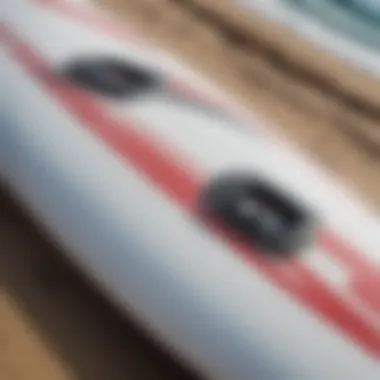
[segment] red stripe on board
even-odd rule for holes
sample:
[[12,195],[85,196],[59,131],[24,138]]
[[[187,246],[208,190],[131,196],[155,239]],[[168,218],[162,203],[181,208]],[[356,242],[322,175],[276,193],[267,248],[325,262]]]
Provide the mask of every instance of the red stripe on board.
[[369,307],[379,315],[380,315],[380,294],[379,296],[380,288],[380,270],[378,270],[373,273],[374,274],[369,276],[366,274],[359,275],[355,280],[352,286],[354,292],[360,299],[365,301]]
[[377,263],[372,264],[356,251],[341,242],[331,234],[327,232],[320,237],[320,241],[326,256],[329,256],[340,263],[350,272],[351,282],[349,285],[349,291],[352,296],[355,297],[367,307],[371,309],[380,321],[380,269]]
[[[55,11],[74,20],[79,21],[87,26],[99,31],[106,35],[117,39],[122,42],[132,42],[136,44],[142,45],[142,42],[135,35],[125,33],[125,27],[119,27],[117,22],[106,17],[104,12],[100,13],[96,12],[96,9],[85,7],[63,0],[29,0],[36,4]],[[175,94],[191,97],[197,100],[202,101],[206,104],[220,108],[226,106],[220,101],[212,101],[198,91],[179,81],[174,81],[168,85],[168,90]]]
[[95,7],[91,7],[91,4],[85,5],[79,5],[68,1],[54,0],[30,0],[33,4],[39,5],[47,9],[49,8],[58,12],[67,17],[80,22],[111,37],[115,38],[121,41],[130,41],[135,43],[139,43],[139,38],[136,36],[127,32],[125,27],[122,27],[109,17],[106,17],[106,13],[98,11]]
[[[122,27],[117,27],[117,22],[107,19],[104,14],[94,12],[92,8],[84,7],[66,0],[31,0],[32,2],[42,5],[81,22],[90,27],[98,29],[103,33],[117,38],[122,41],[131,40],[131,35],[125,33]],[[320,244],[324,252],[343,264],[360,272],[361,274],[366,273],[371,276],[373,271],[373,264],[364,256],[344,243],[333,234],[328,231],[324,231],[320,236]],[[219,101],[211,101],[187,84],[177,81],[169,84],[169,90],[176,94],[189,96],[212,106],[224,108],[226,105]]]
[[[198,196],[202,186],[202,180],[182,162],[159,144],[152,137],[139,132],[125,121],[118,121],[99,103],[95,101],[87,94],[76,89],[51,75],[51,70],[46,62],[22,40],[13,34],[7,33],[7,43],[13,54],[28,72],[42,87],[86,128],[108,145],[123,159],[130,162],[164,193],[173,200],[193,214],[195,210]],[[240,240],[226,228],[206,222],[213,232],[244,259],[282,289],[286,291],[294,298],[329,322],[348,337],[374,356],[380,359],[380,331],[326,285],[312,270],[305,267],[297,260],[291,260],[286,263],[274,264],[252,250],[251,246],[246,244]]]
[[333,256],[337,260],[351,269],[355,272],[371,274],[374,270],[374,263],[370,263],[370,261],[366,259],[366,257],[359,253],[353,248],[349,247],[326,230],[320,237],[321,244],[324,250]]

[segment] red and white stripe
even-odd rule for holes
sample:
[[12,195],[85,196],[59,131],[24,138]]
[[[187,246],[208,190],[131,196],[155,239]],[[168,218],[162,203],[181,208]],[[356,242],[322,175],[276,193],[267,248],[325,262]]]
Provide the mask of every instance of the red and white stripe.
[[[49,61],[40,53],[38,48],[19,35],[11,26],[1,28],[1,39],[17,61],[51,97],[95,137],[109,147],[123,160],[131,164],[164,195],[190,214],[204,223],[204,227],[227,245],[249,265],[263,274],[270,281],[305,308],[309,309],[363,349],[378,359],[380,358],[380,298],[376,291],[380,288],[380,273],[377,263],[372,263],[363,253],[352,247],[339,236],[327,230],[320,231],[315,249],[300,259],[296,258],[280,264],[269,262],[244,242],[236,238],[232,232],[198,215],[197,206],[198,196],[208,176],[201,168],[189,163],[185,156],[181,156],[175,147],[147,132],[147,128],[134,126],[135,121],[125,116],[116,116],[108,104],[71,86],[58,78],[54,78],[54,69]],[[118,38],[123,38],[123,31],[108,21],[99,13],[66,1],[31,0],[40,5],[59,12],[70,18]],[[326,269],[327,265],[334,265],[341,277],[338,284],[334,283],[338,275],[330,282],[326,273],[331,273],[333,269]]]

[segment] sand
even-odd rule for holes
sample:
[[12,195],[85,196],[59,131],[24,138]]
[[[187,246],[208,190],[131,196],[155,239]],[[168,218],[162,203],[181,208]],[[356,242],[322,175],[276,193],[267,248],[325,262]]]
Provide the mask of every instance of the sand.
[[[124,21],[136,26],[155,42],[187,59],[190,64],[209,75],[249,107],[257,110],[262,118],[277,126],[281,133],[285,133],[351,184],[367,201],[378,207],[380,203],[379,119],[346,104],[346,96],[353,96],[375,108],[379,99],[380,84],[358,73],[265,21],[258,19],[254,22],[230,7],[229,0],[170,1],[166,0],[98,0]],[[171,360],[166,353],[156,347],[129,322],[121,318],[62,258],[62,253],[43,236],[22,213],[5,192],[0,193],[0,380],[117,380],[196,379]],[[336,92],[328,93],[301,80],[285,75],[283,70],[274,65],[269,49],[276,49],[298,64],[306,65],[311,62],[309,70],[330,79],[343,95],[337,100]],[[260,43],[254,52],[246,52],[234,47],[204,18],[205,10],[224,19]]]

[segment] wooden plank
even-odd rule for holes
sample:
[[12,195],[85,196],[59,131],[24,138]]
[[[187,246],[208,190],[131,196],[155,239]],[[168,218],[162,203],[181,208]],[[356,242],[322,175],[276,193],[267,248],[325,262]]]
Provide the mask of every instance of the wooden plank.
[[[378,83],[277,26],[259,17],[249,16],[236,9],[231,9],[231,0],[97,0],[129,25],[133,25],[162,47],[182,57],[195,67],[207,74],[228,91],[232,91],[241,102],[307,149],[333,170],[344,177],[375,205],[380,206],[380,185],[379,124],[377,120],[367,118],[331,96],[283,74],[282,70],[273,66],[265,55],[265,46],[273,47],[290,58],[329,78],[331,82],[342,90],[356,95],[371,103],[378,101],[380,88]],[[5,193],[0,192],[0,378],[6,380],[113,380],[196,379],[172,362],[165,354],[158,350],[129,323],[125,323],[61,258],[61,253],[47,241],[23,216]],[[256,54],[247,54],[236,48],[194,11],[194,4],[213,12],[262,42]]]
[[113,310],[82,278],[63,258],[62,252],[47,241],[14,204],[7,194],[1,191],[0,198],[0,380],[127,380],[152,380],[173,379],[195,380],[195,376],[189,374],[155,346],[130,323]]
[[[236,94],[236,98],[266,121],[294,140],[338,175],[344,178],[346,182],[376,207],[380,205],[380,110],[375,103],[379,100],[380,82],[372,78],[367,78],[354,69],[301,40],[295,35],[285,31],[260,18],[254,22],[242,17],[238,23],[234,17],[236,10],[230,12],[230,2],[222,0],[97,0],[122,21],[139,29],[145,36],[169,51],[185,59],[190,65],[206,74],[227,90]],[[226,38],[220,27],[216,28],[210,17],[211,12],[215,19],[229,19],[235,30],[255,29],[253,52],[248,53]],[[303,65],[310,62],[308,69],[312,76],[322,72],[330,75],[328,84],[333,90],[311,85],[293,75],[289,75],[281,62],[285,58]],[[361,106],[350,100],[351,96],[360,98]],[[276,61],[276,48],[280,53],[281,59]],[[340,73],[339,80],[335,74],[331,76],[332,72]],[[201,12],[207,8],[207,17]],[[318,70],[313,67],[317,62]],[[371,112],[364,110],[368,106]]]

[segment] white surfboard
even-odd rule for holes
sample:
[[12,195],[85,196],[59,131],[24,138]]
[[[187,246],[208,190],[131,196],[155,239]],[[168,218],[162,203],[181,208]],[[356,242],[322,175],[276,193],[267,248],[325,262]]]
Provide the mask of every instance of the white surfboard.
[[0,176],[49,234],[61,244],[70,259],[123,311],[132,316],[181,359],[208,378],[217,380],[380,379],[380,318],[379,314],[380,222],[378,213],[366,206],[342,184],[281,138],[257,116],[246,112],[204,79],[133,32],[123,28],[87,1],[59,0],[8,0],[4,8],[5,23],[1,30],[2,90],[0,141]]

